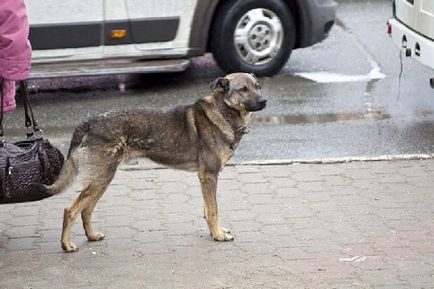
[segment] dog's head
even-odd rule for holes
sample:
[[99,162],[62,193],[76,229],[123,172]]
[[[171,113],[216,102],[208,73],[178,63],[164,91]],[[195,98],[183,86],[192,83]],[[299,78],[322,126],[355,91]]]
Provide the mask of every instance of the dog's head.
[[247,112],[258,111],[264,109],[267,102],[267,98],[261,94],[261,87],[257,79],[253,74],[245,73],[234,73],[226,76],[217,78],[210,86],[212,92],[222,94],[224,100],[227,105],[239,111],[249,111]]

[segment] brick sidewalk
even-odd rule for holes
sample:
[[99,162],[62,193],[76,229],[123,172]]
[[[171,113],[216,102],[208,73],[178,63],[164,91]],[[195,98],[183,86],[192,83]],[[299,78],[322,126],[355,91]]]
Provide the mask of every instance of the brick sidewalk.
[[108,236],[101,242],[87,242],[79,219],[75,225],[72,238],[80,248],[79,252],[67,255],[61,251],[59,242],[64,207],[68,205],[75,193],[72,189],[62,195],[41,202],[0,206],[0,288],[214,288],[434,288],[434,160],[410,161],[358,162],[341,164],[258,166],[237,166],[224,168],[219,185],[219,204],[222,225],[232,230],[236,241],[227,243],[212,242],[202,216],[202,199],[196,174],[163,169],[141,169],[138,165],[120,171],[97,207],[94,216],[94,226]]

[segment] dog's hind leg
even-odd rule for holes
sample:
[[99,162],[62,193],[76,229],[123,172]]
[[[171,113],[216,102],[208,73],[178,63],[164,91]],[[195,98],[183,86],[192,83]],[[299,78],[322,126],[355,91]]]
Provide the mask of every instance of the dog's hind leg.
[[85,233],[89,241],[99,241],[104,239],[105,237],[106,236],[102,233],[94,231],[91,221],[92,213],[98,201],[103,194],[105,192],[102,192],[96,196],[91,200],[89,202],[88,206],[81,211],[81,216]]
[[62,249],[68,252],[74,252],[78,250],[77,246],[72,242],[70,240],[70,236],[72,227],[78,215],[84,208],[86,204],[90,200],[93,189],[89,185],[82,190],[80,194],[73,202],[69,207],[64,209],[63,229],[62,230],[61,243]]
[[79,250],[74,243],[70,241],[70,235],[72,227],[79,213],[81,213],[83,224],[87,238],[92,241],[102,240],[105,236],[103,234],[97,233],[93,230],[91,223],[91,215],[96,204],[107,188],[114,176],[118,163],[112,163],[110,166],[102,168],[100,166],[97,171],[102,173],[94,173],[86,179],[86,185],[79,195],[70,206],[64,210],[64,218],[62,235],[61,240],[62,248],[68,252],[73,252]]

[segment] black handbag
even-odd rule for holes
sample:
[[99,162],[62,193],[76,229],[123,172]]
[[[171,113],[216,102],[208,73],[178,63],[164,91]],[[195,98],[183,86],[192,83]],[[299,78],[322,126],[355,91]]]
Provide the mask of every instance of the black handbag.
[[13,143],[6,142],[4,138],[3,119],[4,81],[2,81],[1,86],[0,140],[0,204],[27,202],[40,200],[52,196],[42,193],[38,193],[34,188],[34,184],[40,184],[51,185],[57,177],[63,165],[64,157],[61,152],[46,139],[43,138],[42,132],[34,118],[29,96],[26,85],[24,81],[20,81],[20,87],[24,102],[26,137],[24,140]]

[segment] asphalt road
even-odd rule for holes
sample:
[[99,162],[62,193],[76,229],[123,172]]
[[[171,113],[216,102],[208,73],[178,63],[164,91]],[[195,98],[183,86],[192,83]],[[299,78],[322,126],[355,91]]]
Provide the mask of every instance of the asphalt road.
[[[310,48],[294,51],[289,61],[278,75],[272,78],[261,78],[264,94],[269,96],[269,105],[265,110],[255,114],[249,134],[245,136],[234,158],[235,162],[252,160],[315,159],[348,157],[411,154],[428,154],[434,152],[434,90],[429,87],[428,79],[434,76],[433,71],[410,59],[403,59],[402,81],[399,88],[400,59],[399,52],[386,33],[386,22],[391,16],[391,1],[341,1],[338,7],[337,22],[328,39]],[[127,107],[167,107],[190,103],[209,93],[208,84],[223,73],[215,64],[211,56],[207,55],[193,60],[189,70],[178,74],[120,76],[99,78],[43,80],[31,83],[34,109],[46,136],[66,151],[73,128],[82,120],[91,115]],[[22,107],[14,113],[6,115],[6,127],[8,136],[22,135]],[[117,88],[120,81],[126,83],[126,92],[120,92]]]

